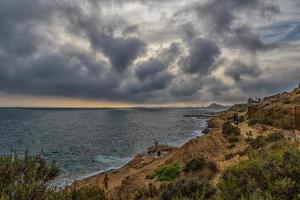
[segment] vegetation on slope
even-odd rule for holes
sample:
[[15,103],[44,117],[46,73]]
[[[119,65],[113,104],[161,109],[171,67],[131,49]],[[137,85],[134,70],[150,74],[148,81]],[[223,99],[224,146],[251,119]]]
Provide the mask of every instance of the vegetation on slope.
[[292,91],[293,92],[287,93],[287,92],[269,97],[264,98],[264,100],[258,105],[259,109],[258,113],[258,117],[257,121],[264,124],[273,126],[279,128],[290,130],[293,130],[295,127],[295,106],[300,106],[300,87],[299,87]]
[[239,141],[240,132],[240,129],[237,127],[233,125],[232,124],[230,121],[226,121],[228,122],[224,123],[222,132],[224,137],[229,141],[227,142],[234,143]]
[[250,154],[248,160],[241,162],[235,166],[229,168],[224,174],[218,186],[219,192],[219,198],[223,200],[248,199],[268,199],[279,200],[281,199],[292,200],[300,198],[300,152],[298,144],[292,144],[286,141],[281,141],[270,146],[264,148],[259,151],[255,151]]
[[180,165],[177,163],[173,163],[163,166],[160,168],[158,170],[155,174],[155,175],[159,181],[170,181],[175,179],[179,174],[181,169],[180,170]]
[[104,200],[106,199],[104,190],[100,188],[81,188],[81,189],[73,187],[65,190],[59,190],[56,188],[50,186],[51,181],[53,181],[59,174],[59,169],[55,163],[49,164],[39,155],[31,156],[26,153],[24,157],[20,158],[17,155],[3,156],[0,157],[0,199],[3,200],[50,200]]
[[181,173],[175,179],[163,184],[160,188],[155,188],[152,184],[147,188],[142,188],[136,195],[136,200],[152,199],[155,200],[200,200],[205,199],[228,200],[242,199],[249,200],[255,199],[262,200],[275,200],[280,199],[293,200],[300,199],[300,153],[299,144],[291,142],[286,139],[279,133],[276,132],[270,135],[258,137],[249,141],[249,145],[246,152],[249,159],[238,163],[228,168],[223,174],[219,183],[215,186],[211,184],[212,176],[205,176],[204,170],[210,169],[214,175],[217,171],[215,163],[213,167],[213,163],[202,158],[198,160],[192,160],[186,164]]
[[173,181],[162,185],[160,189],[156,189],[152,184],[147,188],[142,188],[137,192],[135,196],[135,200],[151,200],[149,199],[156,200],[208,200],[213,199],[216,190],[214,186],[206,179],[202,179],[198,177],[190,177],[184,176]]

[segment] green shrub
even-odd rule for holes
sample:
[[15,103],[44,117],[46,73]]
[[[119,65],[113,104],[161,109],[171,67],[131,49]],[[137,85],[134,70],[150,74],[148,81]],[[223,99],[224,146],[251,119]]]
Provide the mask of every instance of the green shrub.
[[260,120],[261,123],[268,125],[273,125],[273,121],[274,121],[271,117],[273,115],[271,114],[270,113],[271,116],[267,116],[266,114],[266,116],[262,116]]
[[201,159],[194,159],[186,163],[186,164],[183,171],[187,173],[192,172],[199,172],[197,175],[203,178],[210,179],[215,175],[218,170],[217,165],[214,161],[208,161],[203,158],[199,158]]
[[208,169],[214,174],[218,172],[218,168],[216,162],[212,161],[208,161],[207,164]]
[[180,178],[175,181],[168,184],[167,184],[163,190],[162,195],[162,199],[168,199],[172,200],[177,199],[201,200],[207,200],[212,199],[215,192],[215,188],[205,179],[191,178]]
[[272,134],[268,136],[267,135],[266,141],[271,142],[276,142],[285,138],[283,134],[279,132],[276,132]]
[[227,140],[231,143],[238,142],[239,140],[240,133],[240,129],[237,127],[232,125],[230,121],[228,121],[223,124],[223,128],[222,133]]
[[225,160],[230,160],[235,157],[235,154],[231,153],[227,154],[224,156]]
[[135,195],[134,200],[146,200],[153,199],[159,196],[159,191],[153,184],[149,184],[147,188],[140,188]]
[[281,141],[272,145],[262,149],[258,152],[253,153],[249,155],[249,160],[243,161],[225,171],[218,186],[219,190],[219,199],[227,200],[248,199],[246,200],[259,199],[281,199],[290,200],[299,199],[300,193],[300,150],[298,144],[289,143],[286,141]]
[[51,181],[52,181],[57,177],[59,173],[59,169],[55,163],[49,164],[43,159],[41,155],[31,156],[27,153],[25,153],[24,157],[20,158],[17,155],[3,156],[0,157],[0,199],[3,200],[69,200],[105,200],[105,193],[103,189],[99,188],[86,188],[82,189],[72,188],[64,190],[58,190],[55,188],[50,186]]
[[159,168],[155,173],[155,175],[159,181],[170,181],[174,179],[179,175],[180,171],[180,165],[177,163],[173,163],[166,165]]
[[227,136],[227,141],[231,143],[235,143],[239,141],[239,139],[240,139],[238,135],[233,135],[235,134]]
[[193,172],[201,170],[203,170],[203,169],[206,165],[206,160],[203,158],[199,158],[201,159],[194,159],[190,161],[187,163],[186,164],[184,168],[184,171],[187,172],[193,171]]
[[258,123],[258,120],[256,119],[250,119],[248,122],[248,126],[252,126]]
[[69,190],[65,191],[61,193],[61,198],[59,198],[57,199],[64,200],[107,200],[104,189],[96,186],[93,187],[91,187],[77,188],[73,187]]
[[262,136],[258,136],[258,137],[250,141],[250,147],[255,150],[256,150],[267,145],[266,137]]
[[3,156],[0,157],[0,196],[4,199],[15,199],[22,200],[28,199],[29,196],[32,199],[46,199],[47,195],[52,191],[48,188],[50,181],[54,180],[59,174],[59,169],[55,163],[48,165],[46,161],[39,155],[35,156],[30,156],[26,152],[24,158],[19,158],[17,155]]

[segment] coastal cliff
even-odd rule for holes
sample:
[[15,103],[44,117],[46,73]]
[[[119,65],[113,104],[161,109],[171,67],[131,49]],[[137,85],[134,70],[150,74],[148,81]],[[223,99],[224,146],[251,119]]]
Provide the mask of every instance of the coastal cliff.
[[[209,121],[209,126],[208,133],[203,136],[195,138],[191,140],[179,148],[171,148],[165,151],[161,156],[145,155],[139,154],[130,162],[122,168],[106,172],[110,178],[109,183],[109,187],[107,192],[109,199],[127,200],[136,199],[136,194],[142,188],[146,188],[150,186],[154,188],[160,188],[164,184],[155,177],[156,173],[162,166],[166,166],[172,163],[176,163],[182,168],[191,161],[204,159],[208,162],[214,163],[216,169],[213,174],[209,174],[209,181],[214,185],[218,184],[223,173],[227,168],[249,158],[246,152],[251,145],[251,141],[264,136],[268,136],[275,133],[281,132],[285,134],[284,127],[274,126],[271,124],[264,124],[259,121],[253,124],[249,123],[250,119],[247,120],[247,104],[242,105],[237,105],[226,111],[219,113]],[[287,100],[289,103],[288,107],[300,105],[300,90],[299,88],[290,93],[270,98],[266,98],[261,104],[261,109],[267,109],[272,106],[284,109],[284,106],[278,105],[287,105]],[[235,127],[239,129],[239,135],[237,141],[233,142],[224,136],[224,124],[232,119],[233,115],[237,113],[242,121]],[[103,186],[104,173],[74,183],[75,187]],[[180,172],[177,177],[192,176],[200,176],[198,172],[196,173],[193,172],[188,174]]]

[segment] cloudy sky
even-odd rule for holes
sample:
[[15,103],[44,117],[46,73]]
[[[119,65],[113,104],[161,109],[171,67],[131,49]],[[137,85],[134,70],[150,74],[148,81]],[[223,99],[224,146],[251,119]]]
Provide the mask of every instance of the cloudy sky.
[[265,96],[294,88],[300,81],[300,0],[137,0],[0,0],[0,106],[83,106],[92,107],[152,105],[181,106],[207,104],[211,102],[230,104],[244,101],[251,96]]

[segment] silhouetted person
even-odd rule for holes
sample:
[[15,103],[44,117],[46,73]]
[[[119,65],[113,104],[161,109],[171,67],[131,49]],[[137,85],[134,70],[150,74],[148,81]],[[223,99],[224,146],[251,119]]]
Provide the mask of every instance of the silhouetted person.
[[103,181],[103,182],[105,189],[108,189],[109,187],[109,183],[108,185],[109,179],[109,178],[107,174],[105,174]]
[[157,154],[158,150],[158,143],[159,142],[155,141],[155,151]]
[[233,117],[233,121],[235,125],[238,125],[239,122],[238,115],[236,112]]
[[161,151],[157,151],[157,156],[161,156]]

